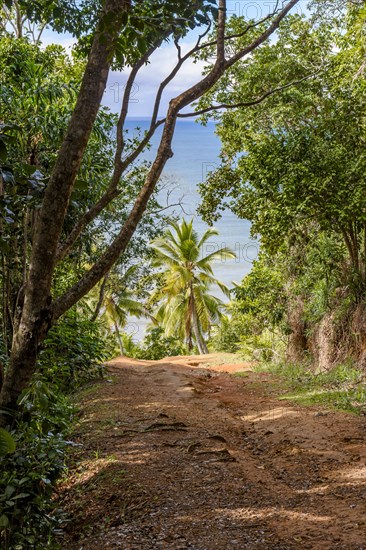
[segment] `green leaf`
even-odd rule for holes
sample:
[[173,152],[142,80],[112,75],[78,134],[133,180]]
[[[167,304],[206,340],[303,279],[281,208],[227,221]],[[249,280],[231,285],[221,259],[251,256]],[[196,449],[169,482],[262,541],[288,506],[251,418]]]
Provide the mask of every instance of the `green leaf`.
[[8,485],[5,489],[4,493],[6,498],[8,498],[8,499],[13,495],[16,490],[17,489],[13,486],[12,485]]
[[75,190],[83,190],[81,191],[87,190],[89,186],[89,182],[86,180],[85,180],[80,179],[76,180],[74,187]]
[[122,26],[126,26],[128,21],[128,12],[126,11],[124,11],[122,15],[121,20]]
[[20,166],[21,170],[28,176],[30,176],[36,172],[37,171],[37,167],[36,166],[24,163],[23,162]]
[[8,527],[9,525],[9,521],[8,517],[4,514],[1,516],[0,517],[0,529],[3,529]]
[[31,495],[28,493],[19,493],[19,494],[13,497],[13,500],[25,498]]
[[199,23],[203,24],[207,24],[208,22],[208,21],[207,17],[201,14],[197,14],[196,18]]
[[[10,248],[8,244],[4,240],[0,238],[0,252],[2,252],[4,254],[9,254],[10,250]],[[0,446],[1,448],[1,443]],[[1,452],[0,455],[1,457]]]
[[217,8],[216,7],[212,7],[211,10],[212,15],[215,21],[218,19],[218,13],[219,13]]
[[15,136],[12,136],[4,134],[0,134],[0,140],[5,142],[12,143],[16,143],[17,140],[16,140]]
[[0,172],[5,183],[6,184],[10,184],[14,185],[16,182],[13,173],[9,170],[2,169],[4,170],[0,170]]
[[137,42],[138,48],[140,53],[144,53],[146,49],[146,42],[143,37],[138,37]]
[[1,132],[5,132],[9,130],[15,130],[13,129],[20,130],[21,128],[19,125],[15,124],[0,124],[0,130]]
[[0,428],[0,456],[3,456],[9,453],[13,453],[16,449],[16,445],[14,440],[10,433],[6,430],[2,428]]

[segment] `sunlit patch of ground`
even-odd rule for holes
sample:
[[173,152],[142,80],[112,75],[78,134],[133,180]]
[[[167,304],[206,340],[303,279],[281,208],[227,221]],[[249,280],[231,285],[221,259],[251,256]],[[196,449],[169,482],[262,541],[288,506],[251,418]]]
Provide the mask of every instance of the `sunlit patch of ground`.
[[[60,546],[71,550],[102,550],[106,548],[121,548],[125,550],[190,549],[208,550],[236,548],[250,550],[365,550],[366,475],[365,421],[362,417],[327,411],[322,407],[301,407],[296,400],[287,403],[278,399],[284,390],[269,373],[252,372],[252,365],[234,362],[230,355],[213,354],[207,357],[168,358],[157,362],[118,358],[108,366],[110,379],[84,389],[78,399],[81,410],[73,439],[82,446],[75,447],[70,458],[70,472],[60,488],[60,502],[70,515]],[[236,372],[241,376],[233,376],[224,370]]]

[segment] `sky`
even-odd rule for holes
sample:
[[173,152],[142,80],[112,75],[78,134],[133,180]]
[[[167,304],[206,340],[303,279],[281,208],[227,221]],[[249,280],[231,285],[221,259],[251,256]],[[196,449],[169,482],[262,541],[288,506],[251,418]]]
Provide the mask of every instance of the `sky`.
[[[152,108],[157,87],[160,83],[169,73],[176,61],[176,47],[172,44],[164,44],[151,58],[151,62],[140,70],[136,79],[136,83],[132,91],[128,116],[139,118],[151,115]],[[197,82],[201,76],[204,63],[188,60],[183,66],[173,81],[167,88],[161,103],[161,115],[165,113],[169,100]],[[227,5],[228,15],[244,16],[248,19],[262,19],[272,10],[276,4],[275,0],[228,0]],[[102,105],[108,106],[114,113],[119,111],[124,89],[128,76],[128,71],[120,72],[111,71],[109,77]],[[60,44],[70,51],[75,41],[70,34],[59,34],[47,29],[42,36],[43,47],[54,42]],[[188,34],[182,42],[182,50],[184,54],[195,43],[199,31],[195,30]],[[293,9],[293,13],[303,13],[306,9],[306,0],[300,0],[299,4]]]

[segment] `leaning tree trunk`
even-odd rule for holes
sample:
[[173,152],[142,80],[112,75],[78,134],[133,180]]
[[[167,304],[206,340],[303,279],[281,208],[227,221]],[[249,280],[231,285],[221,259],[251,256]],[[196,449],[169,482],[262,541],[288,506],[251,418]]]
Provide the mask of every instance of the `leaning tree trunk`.
[[194,301],[193,300],[192,311],[192,326],[199,353],[203,355],[208,353],[208,349],[200,331],[198,321],[196,309]]
[[96,321],[99,315],[104,301],[105,293],[105,288],[109,277],[109,273],[107,273],[102,282],[100,289],[98,301],[94,312],[90,320],[94,323]]
[[116,321],[115,320],[114,325],[115,333],[116,335],[120,350],[121,355],[124,356],[125,354],[122,340],[118,325]]
[[[98,112],[105,88],[115,45],[115,39],[122,26],[121,19],[123,8],[127,9],[130,0],[107,0],[99,26],[96,31],[75,108],[48,184],[36,225],[28,278],[22,293],[24,297],[23,303],[18,303],[17,329],[14,333],[9,367],[0,394],[0,410],[15,410],[19,395],[29,382],[35,369],[38,348],[52,324],[51,287],[57,248],[72,189]],[[114,16],[106,31],[103,19],[108,15]],[[0,413],[0,425],[5,425],[10,417]]]

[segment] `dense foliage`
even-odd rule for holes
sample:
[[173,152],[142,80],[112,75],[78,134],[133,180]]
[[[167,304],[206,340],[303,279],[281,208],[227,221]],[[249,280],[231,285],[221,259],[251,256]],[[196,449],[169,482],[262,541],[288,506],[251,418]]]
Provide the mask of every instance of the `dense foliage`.
[[90,322],[80,310],[70,312],[60,323],[51,330],[39,358],[39,367],[30,387],[22,394],[17,422],[11,433],[16,446],[10,454],[0,457],[0,534],[1,548],[5,549],[54,548],[54,535],[61,527],[61,523],[65,521],[62,511],[57,509],[54,497],[54,488],[59,478],[65,471],[65,460],[68,447],[73,444],[69,439],[73,423],[75,409],[71,392],[87,381],[103,375],[103,362],[108,358],[113,347],[101,338],[99,322]]
[[[201,102],[200,109],[214,101],[226,104],[248,103],[266,95],[265,101],[234,111],[218,112],[213,116],[219,121],[218,133],[222,142],[222,165],[201,185],[202,203],[200,210],[207,222],[216,219],[227,205],[240,217],[252,221],[252,234],[261,237],[262,257],[237,290],[233,310],[233,322],[241,336],[248,335],[248,315],[253,337],[263,330],[276,329],[299,349],[290,351],[289,358],[298,359],[303,354],[313,354],[318,344],[312,341],[322,320],[338,311],[336,318],[362,306],[365,294],[366,260],[366,224],[365,85],[363,55],[365,49],[364,36],[361,32],[364,10],[363,5],[353,5],[347,14],[336,20],[328,16],[319,20],[303,16],[290,16],[280,30],[276,43],[269,42],[250,58],[237,65]],[[246,23],[240,18],[233,18],[232,31],[239,33]],[[229,326],[220,337],[220,347],[233,329]]]
[[[2,231],[0,238],[2,289],[2,330],[2,338],[5,354],[10,345],[19,289],[27,271],[37,212],[62,139],[65,126],[72,110],[75,99],[75,89],[81,77],[82,63],[73,60],[58,46],[52,46],[42,49],[24,39],[16,40],[4,36],[0,41],[1,67],[4,77],[0,92],[2,99],[1,118],[6,121],[0,136],[2,171],[2,185],[0,203]],[[140,187],[148,166],[143,163],[133,167],[126,177],[125,184],[126,192],[124,196],[116,200],[114,207],[106,211],[97,223],[90,225],[70,257],[60,264],[54,282],[54,291],[56,295],[64,292],[67,287],[78,279],[100,255],[101,251],[113,238],[117,229],[117,224],[127,217],[130,201]],[[112,168],[112,150],[115,139],[116,116],[105,109],[101,109],[80,170],[63,230],[67,234],[70,230],[78,213],[90,207],[107,186]],[[147,261],[151,253],[148,247],[149,240],[160,234],[167,218],[154,197],[150,206],[154,216],[147,215],[132,240],[127,252],[114,269],[113,279],[118,281],[132,261],[139,268],[134,268],[134,280],[128,283],[137,286],[139,279],[149,273]],[[128,146],[135,145],[133,138]]]
[[132,343],[129,353],[130,356],[138,359],[149,360],[158,360],[173,356],[186,355],[189,351],[187,347],[183,344],[179,338],[172,336],[166,336],[163,328],[159,326],[155,327],[152,327],[148,330],[146,335],[141,343]]

